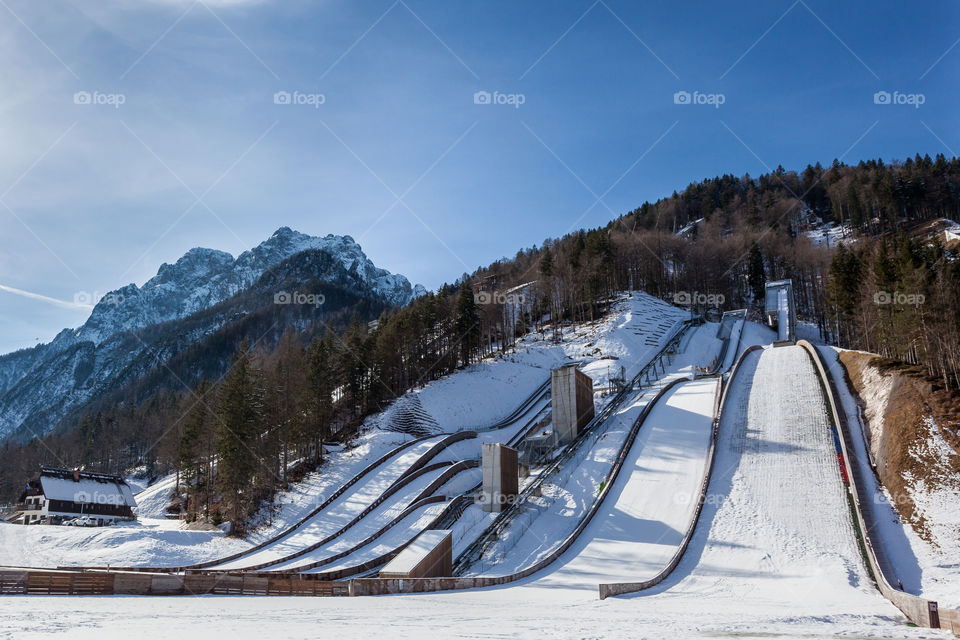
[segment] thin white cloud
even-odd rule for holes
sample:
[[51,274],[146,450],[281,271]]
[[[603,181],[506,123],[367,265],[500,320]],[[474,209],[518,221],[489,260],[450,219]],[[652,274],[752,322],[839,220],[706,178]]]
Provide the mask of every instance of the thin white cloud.
[[75,302],[65,301],[47,296],[0,284],[0,291],[1,291],[27,298],[41,301],[64,308],[73,309],[93,309],[92,305]]

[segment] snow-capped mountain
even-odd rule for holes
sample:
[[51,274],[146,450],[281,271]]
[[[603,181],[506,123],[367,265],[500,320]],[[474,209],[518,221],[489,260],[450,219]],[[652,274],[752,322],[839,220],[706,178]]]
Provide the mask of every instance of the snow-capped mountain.
[[356,273],[361,281],[391,305],[402,306],[415,297],[424,293],[423,286],[413,288],[407,278],[376,267],[350,236],[313,237],[282,226],[266,241],[236,258],[223,251],[199,248],[191,249],[174,264],[163,264],[156,275],[141,287],[131,284],[107,294],[97,304],[86,323],[70,337],[57,338],[70,343],[89,341],[98,344],[113,334],[180,318],[210,307],[249,287],[268,270],[295,254],[309,250],[320,250],[328,253],[341,263],[347,271]]
[[[270,308],[274,289],[303,282],[325,283],[357,299],[372,300],[381,306],[401,306],[425,292],[422,286],[412,287],[408,279],[375,266],[350,236],[313,237],[282,226],[266,241],[235,258],[227,252],[201,248],[191,249],[174,264],[163,264],[155,276],[141,286],[130,284],[104,295],[81,328],[63,330],[50,343],[0,357],[0,439],[21,429],[21,437],[51,430],[70,410],[164,363],[188,346],[194,345],[221,327],[260,308]],[[323,313],[334,313],[336,309],[328,306]],[[213,311],[227,305],[223,313]]]

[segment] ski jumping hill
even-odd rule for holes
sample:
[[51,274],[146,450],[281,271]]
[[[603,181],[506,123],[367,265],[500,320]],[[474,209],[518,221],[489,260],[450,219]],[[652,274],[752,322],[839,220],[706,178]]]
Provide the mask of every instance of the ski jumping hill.
[[[927,625],[926,613],[910,608],[925,601],[895,592],[876,573],[871,543],[883,547],[884,540],[865,540],[855,484],[848,472],[847,424],[840,424],[822,363],[811,345],[767,347],[777,336],[737,315],[720,324],[683,322],[684,313],[646,295],[624,299],[602,322],[567,329],[563,342],[527,338],[508,358],[482,363],[400,399],[397,410],[373,418],[356,446],[332,455],[330,475],[343,481],[316,484],[313,510],[289,509],[281,527],[268,530],[253,547],[230,555],[211,538],[210,559],[195,566],[213,579],[209,593],[245,593],[248,581],[266,594],[279,575],[310,585],[314,596],[422,592],[414,609],[406,598],[338,599],[338,620],[362,619],[374,612],[411,636],[421,634],[438,620],[451,619],[466,636],[488,629],[490,617],[469,612],[496,610],[505,632],[546,634],[561,629],[582,637],[599,623],[638,636],[713,634],[928,637],[929,629],[906,626],[907,616]],[[500,521],[469,502],[480,481],[476,463],[480,442],[516,442],[549,419],[549,394],[543,381],[552,366],[576,360],[601,390],[615,388],[611,379],[623,369],[629,384],[616,394],[597,392],[598,418],[551,464],[533,469],[521,487],[521,501]],[[375,572],[420,532],[432,528],[453,529],[455,557],[488,539],[452,578],[378,579]],[[164,583],[185,585],[191,571],[170,568]],[[162,487],[145,490],[143,504],[155,510]],[[946,625],[960,619],[952,609],[940,611]],[[238,591],[217,591],[217,584],[229,578]]]

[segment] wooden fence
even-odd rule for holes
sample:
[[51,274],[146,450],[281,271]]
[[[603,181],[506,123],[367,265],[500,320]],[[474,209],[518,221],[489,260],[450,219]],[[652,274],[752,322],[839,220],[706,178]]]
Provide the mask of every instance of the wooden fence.
[[226,595],[295,596],[346,596],[349,592],[349,583],[309,579],[293,576],[266,577],[261,575],[192,574],[178,575],[163,573],[95,571],[60,571],[29,569],[0,569],[0,595],[24,594],[29,595],[203,595],[207,594]]

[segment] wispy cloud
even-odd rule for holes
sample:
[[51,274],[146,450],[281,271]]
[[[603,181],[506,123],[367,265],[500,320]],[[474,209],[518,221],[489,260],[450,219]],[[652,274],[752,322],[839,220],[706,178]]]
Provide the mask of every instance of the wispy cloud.
[[48,303],[59,307],[71,309],[84,309],[91,310],[93,305],[76,302],[66,301],[36,293],[0,284],[0,291],[23,297]]

